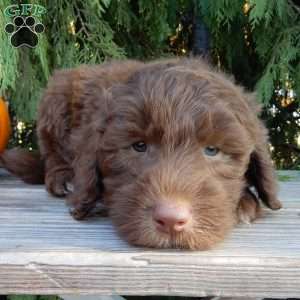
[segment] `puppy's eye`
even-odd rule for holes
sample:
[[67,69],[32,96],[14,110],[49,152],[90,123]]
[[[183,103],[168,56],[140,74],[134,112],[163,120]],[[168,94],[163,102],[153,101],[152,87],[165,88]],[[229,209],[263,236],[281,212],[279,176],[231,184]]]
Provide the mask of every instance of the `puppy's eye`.
[[208,146],[204,148],[204,154],[208,156],[216,156],[219,152],[220,151],[219,148],[212,146]]
[[132,146],[135,151],[140,152],[146,152],[147,148],[146,142],[145,144],[143,141],[138,141],[140,142],[133,143]]

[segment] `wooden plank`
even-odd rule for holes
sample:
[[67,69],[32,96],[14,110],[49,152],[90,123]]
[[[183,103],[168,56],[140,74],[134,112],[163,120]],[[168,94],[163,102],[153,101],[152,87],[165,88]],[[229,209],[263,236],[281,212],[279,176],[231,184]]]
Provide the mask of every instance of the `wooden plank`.
[[241,225],[236,228],[227,240],[215,250],[201,252],[189,251],[141,249],[128,246],[125,242],[119,239],[109,220],[105,218],[101,218],[78,222],[72,219],[63,200],[50,197],[45,191],[43,186],[29,186],[0,172],[0,289],[2,294],[20,293],[31,294],[90,294],[107,295],[111,294],[128,295],[156,295],[201,296],[291,298],[300,297],[300,172],[282,173],[292,175],[288,182],[280,182],[280,195],[285,207],[280,211],[275,213],[267,211],[263,218],[251,225]]

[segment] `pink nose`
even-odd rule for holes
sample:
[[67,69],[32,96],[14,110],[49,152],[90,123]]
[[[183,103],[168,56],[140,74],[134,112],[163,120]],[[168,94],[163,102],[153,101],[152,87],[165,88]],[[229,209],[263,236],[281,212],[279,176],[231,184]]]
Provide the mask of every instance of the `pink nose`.
[[181,205],[175,205],[164,203],[160,203],[154,208],[153,215],[153,219],[156,226],[158,230],[165,233],[178,232],[182,231],[186,228],[189,221],[191,217],[191,214],[187,206]]

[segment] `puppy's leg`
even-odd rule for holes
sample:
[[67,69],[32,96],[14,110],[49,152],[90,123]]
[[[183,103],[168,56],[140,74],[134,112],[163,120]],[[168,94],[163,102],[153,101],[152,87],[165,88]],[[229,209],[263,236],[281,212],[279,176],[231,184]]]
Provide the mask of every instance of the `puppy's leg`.
[[[70,161],[70,154],[65,150],[61,144],[61,139],[57,138],[53,132],[49,132],[45,129],[39,126],[38,130],[39,138],[39,146],[41,154],[45,162],[45,184],[48,192],[55,196],[60,197],[64,196],[68,193],[66,186],[67,182],[71,181],[73,174],[70,164],[69,159]],[[63,138],[65,141],[67,137],[64,136]]]
[[246,188],[243,193],[240,200],[238,205],[237,212],[238,222],[243,223],[249,224],[259,217],[261,216],[261,208],[259,204],[259,202],[255,194],[248,188]]
[[46,187],[49,193],[53,194],[54,196],[61,197],[68,195],[67,183],[72,181],[73,173],[70,167],[57,153],[53,153],[47,157],[45,166],[46,171],[45,180]]
[[71,117],[72,112],[70,108],[69,99],[70,95],[68,94],[71,89],[70,77],[71,71],[61,71],[54,75],[45,92],[39,107],[37,127],[37,132],[40,152],[42,157],[45,162],[45,182],[47,190],[52,194],[56,196],[65,196],[67,192],[66,187],[66,183],[71,180],[73,173],[70,165],[71,159],[71,151],[69,143],[69,139],[71,128]]
[[[38,126],[39,146],[41,154],[45,162],[45,184],[48,192],[55,196],[61,197],[66,195],[68,191],[66,187],[67,182],[71,181],[73,174],[72,169],[70,164],[71,156],[70,152],[67,147],[66,143],[68,140],[67,134],[64,134],[65,129],[63,124],[60,124],[60,120],[57,120],[57,124],[51,126],[45,124],[43,115],[39,120]],[[58,136],[57,131],[60,131]],[[57,125],[58,128],[54,127]]]

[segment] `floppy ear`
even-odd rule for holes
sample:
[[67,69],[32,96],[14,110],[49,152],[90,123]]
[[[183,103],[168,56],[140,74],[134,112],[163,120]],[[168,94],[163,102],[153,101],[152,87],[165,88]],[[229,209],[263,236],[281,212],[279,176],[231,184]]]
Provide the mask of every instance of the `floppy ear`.
[[267,143],[261,139],[261,142],[257,144],[253,152],[251,153],[250,160],[246,174],[245,174],[248,184],[254,186],[257,192],[259,197],[266,206],[271,209],[276,210],[281,208],[281,204],[277,197],[277,183],[275,174],[271,159],[267,147]]
[[103,190],[102,177],[99,166],[99,150],[98,150],[101,140],[101,133],[99,132],[91,124],[85,128],[80,128],[77,135],[73,134],[72,139],[72,144],[74,147],[74,158],[72,162],[72,167],[74,172],[74,176],[72,180],[73,190],[67,197],[67,202],[72,206],[71,213],[74,218],[80,220],[90,215],[99,202],[101,202],[102,194]]
[[83,94],[81,102],[85,104],[81,111],[82,115],[80,119],[81,123],[79,127],[73,129],[70,141],[73,151],[73,156],[72,167],[74,172],[74,176],[72,180],[73,186],[73,191],[67,197],[67,202],[73,207],[71,213],[74,218],[79,220],[89,216],[97,205],[101,201],[103,190],[102,176],[100,170],[100,166],[101,156],[99,148],[101,143],[101,140],[105,130],[109,108],[109,103],[111,99],[110,93],[99,85],[88,84]]

